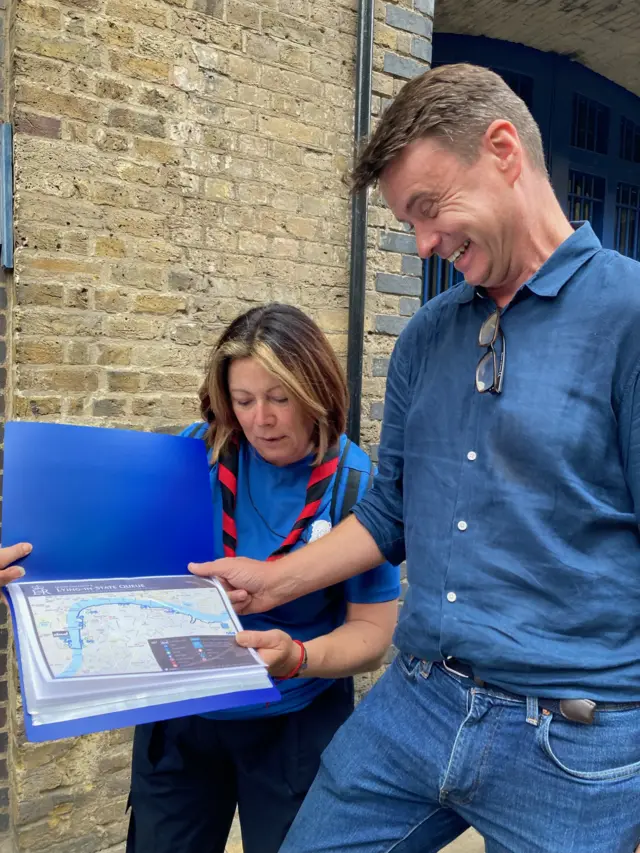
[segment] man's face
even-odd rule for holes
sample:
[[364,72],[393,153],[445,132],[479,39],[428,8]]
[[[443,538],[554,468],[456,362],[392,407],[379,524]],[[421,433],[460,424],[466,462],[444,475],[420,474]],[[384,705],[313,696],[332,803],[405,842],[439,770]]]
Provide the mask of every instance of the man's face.
[[519,152],[509,154],[482,147],[475,163],[468,165],[444,148],[445,142],[437,139],[422,139],[410,144],[384,171],[380,180],[380,188],[385,200],[398,220],[410,224],[415,232],[419,256],[427,258],[434,254],[451,261],[469,284],[490,288],[503,286],[508,276],[511,256],[519,219],[515,205],[513,183],[520,167]]

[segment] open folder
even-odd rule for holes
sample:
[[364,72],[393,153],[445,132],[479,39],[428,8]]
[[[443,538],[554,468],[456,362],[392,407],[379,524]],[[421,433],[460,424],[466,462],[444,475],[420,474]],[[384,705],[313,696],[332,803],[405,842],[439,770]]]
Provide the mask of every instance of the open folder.
[[202,440],[124,430],[42,423],[11,422],[6,425],[5,440],[2,538],[5,545],[26,541],[33,543],[33,552],[21,562],[27,575],[6,588],[13,619],[28,740],[43,741],[239,706],[276,701],[281,698],[256,652],[237,646],[234,635],[242,629],[223,589],[217,582],[188,574],[188,562],[204,562],[218,556],[214,547],[212,509],[206,449]]

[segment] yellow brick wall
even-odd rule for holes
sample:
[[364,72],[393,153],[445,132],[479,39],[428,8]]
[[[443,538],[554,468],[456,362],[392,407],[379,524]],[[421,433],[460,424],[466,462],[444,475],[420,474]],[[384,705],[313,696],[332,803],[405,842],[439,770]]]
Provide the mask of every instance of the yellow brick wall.
[[116,422],[139,427],[170,427],[188,420],[195,414],[195,395],[206,355],[222,327],[249,305],[275,299],[294,302],[316,316],[341,354],[346,346],[348,203],[342,178],[351,151],[355,13],[351,2],[288,0],[255,3],[199,1],[189,10],[185,0],[47,2],[18,0],[16,8],[15,103],[16,141],[15,393],[13,415],[90,423]]
[[[368,229],[367,286],[361,438],[361,444],[376,458],[381,422],[381,411],[386,380],[386,365],[400,329],[419,306],[421,300],[416,297],[417,275],[414,268],[409,274],[407,264],[418,262],[414,247],[403,251],[385,239],[396,234],[406,234],[383,202],[378,191],[374,189],[370,198]],[[372,112],[374,128],[386,106],[409,78],[429,68],[424,56],[430,56],[433,10],[433,0],[376,0],[375,9]],[[398,293],[384,293],[381,277],[386,274],[397,276]],[[385,318],[392,318],[392,324],[385,324]]]
[[[10,417],[173,430],[196,416],[196,393],[206,356],[224,325],[249,306],[276,299],[297,304],[318,319],[342,358],[347,338],[349,198],[342,178],[352,153],[356,0],[12,0],[13,44],[9,64],[13,94],[9,104],[15,127],[15,272],[8,297],[11,310],[8,413]],[[121,853],[126,826],[123,815],[128,785],[130,734],[127,730],[40,746],[25,743],[15,686],[11,748],[13,849],[30,853]],[[380,422],[369,411],[384,395],[384,374],[376,360],[390,354],[394,335],[376,332],[380,316],[395,317],[402,311],[401,297],[376,290],[380,273],[402,274],[404,254],[381,247],[382,235],[398,228],[374,198],[370,220],[363,418],[363,446],[376,444]],[[373,114],[377,115],[404,79],[405,66],[386,66],[389,55],[414,62],[415,35],[411,30],[425,0],[377,1]],[[389,7],[409,14],[410,18],[390,18]]]
[[[355,8],[351,0],[262,0],[256,3],[172,0],[16,0],[14,82],[16,229],[17,245],[13,294],[12,396],[8,408],[13,417],[171,429],[196,416],[196,392],[208,352],[222,327],[247,306],[275,299],[299,304],[318,319],[341,355],[346,351],[348,200],[342,178],[352,147]],[[18,850],[79,853],[119,849],[125,832],[124,812],[129,770],[129,731],[46,745],[25,744],[17,713],[12,750],[14,826]]]

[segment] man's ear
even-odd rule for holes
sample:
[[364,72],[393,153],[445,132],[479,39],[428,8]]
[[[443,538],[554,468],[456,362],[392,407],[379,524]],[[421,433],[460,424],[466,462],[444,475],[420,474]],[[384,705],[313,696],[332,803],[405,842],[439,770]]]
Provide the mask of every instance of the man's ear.
[[482,146],[486,152],[492,157],[497,167],[512,186],[516,182],[522,172],[523,153],[522,144],[515,126],[507,120],[499,119],[491,123],[483,135]]

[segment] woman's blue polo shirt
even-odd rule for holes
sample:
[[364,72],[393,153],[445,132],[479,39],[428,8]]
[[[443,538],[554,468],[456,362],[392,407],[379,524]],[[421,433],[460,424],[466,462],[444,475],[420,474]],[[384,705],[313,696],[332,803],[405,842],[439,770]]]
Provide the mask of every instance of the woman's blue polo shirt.
[[[278,467],[266,462],[246,440],[240,447],[236,512],[237,555],[263,560],[276,550],[291,530],[305,501],[307,483],[311,472],[310,457],[288,466]],[[332,587],[310,594],[264,613],[245,616],[241,619],[244,628],[251,630],[281,629],[296,639],[306,641],[329,633],[344,623],[347,603],[380,603],[398,598],[400,593],[400,576],[398,567],[385,563],[380,566]],[[368,457],[358,446],[350,444],[341,470],[334,477],[323,497],[320,508],[304,532],[296,548],[328,532],[340,519],[346,491],[361,499],[369,487],[371,466]],[[305,707],[332,683],[328,678],[291,679],[277,684],[283,700],[269,705],[253,706],[206,715],[215,719],[247,719],[296,711]],[[216,557],[222,557],[222,503],[216,465],[211,468],[211,479]],[[337,489],[334,519],[330,518],[334,484]],[[197,423],[183,431],[182,436],[193,436]],[[346,444],[346,435],[340,441],[341,454]],[[204,423],[196,438],[201,438],[206,428]]]

